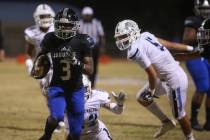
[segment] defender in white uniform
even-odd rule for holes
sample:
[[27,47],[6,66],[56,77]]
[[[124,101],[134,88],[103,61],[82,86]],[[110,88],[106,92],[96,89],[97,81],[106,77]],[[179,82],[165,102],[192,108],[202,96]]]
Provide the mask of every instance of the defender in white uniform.
[[[85,106],[84,123],[84,127],[83,132],[81,138],[81,140],[112,140],[111,136],[108,130],[103,122],[99,120],[99,111],[101,107],[105,108],[112,112],[116,114],[120,114],[123,112],[124,104],[124,103],[126,99],[126,95],[124,92],[120,92],[118,95],[113,92],[112,95],[113,95],[115,100],[116,100],[116,103],[112,102],[111,102],[109,94],[105,91],[101,90],[91,90],[91,83],[88,79],[87,76],[83,75],[83,83],[86,90],[85,97]],[[68,127],[68,121],[67,123],[65,118],[66,130],[67,134],[69,130]]]
[[162,123],[160,130],[156,133],[155,132],[154,138],[157,138],[175,127],[175,121],[171,120],[165,115],[154,101],[153,98],[158,96],[162,94],[167,94],[170,100],[173,113],[174,117],[178,120],[186,137],[187,140],[194,140],[189,119],[188,118],[185,111],[185,106],[188,83],[188,79],[184,71],[174,59],[170,53],[167,48],[179,50],[184,51],[192,51],[193,47],[180,44],[170,42],[160,39],[156,38],[153,34],[146,32],[140,34],[140,30],[138,26],[134,21],[130,20],[125,20],[118,23],[115,30],[116,46],[121,50],[127,50],[127,58],[134,61],[138,64],[147,72],[148,78],[149,83],[145,85],[145,86],[137,95],[137,99],[139,103],[145,107],[158,118],[159,118]]
[[[26,64],[27,70],[29,74],[30,75],[32,67],[33,67],[33,60],[36,56],[40,50],[40,46],[41,42],[46,34],[49,32],[50,32],[54,31],[53,20],[55,14],[51,7],[49,5],[45,4],[41,4],[39,5],[38,5],[35,11],[33,16],[35,21],[36,25],[26,28],[24,32],[25,32],[26,48],[26,56],[27,58],[25,62]],[[45,93],[44,90],[48,85],[48,80],[51,76],[49,75],[53,72],[49,70],[49,74],[44,78],[40,80],[40,85],[43,92],[41,93]]]

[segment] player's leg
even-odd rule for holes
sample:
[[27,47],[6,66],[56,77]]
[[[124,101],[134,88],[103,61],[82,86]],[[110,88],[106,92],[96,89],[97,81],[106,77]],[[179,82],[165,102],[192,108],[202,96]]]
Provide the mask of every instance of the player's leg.
[[91,85],[93,89],[95,86],[96,76],[97,78],[98,66],[99,55],[100,51],[99,53],[99,47],[101,46],[94,46],[93,51],[92,49],[94,65],[93,73],[90,77]]
[[63,95],[64,92],[62,88],[56,87],[50,87],[48,91],[48,106],[50,111],[50,115],[47,120],[45,127],[45,131],[44,135],[38,140],[51,140],[52,134],[60,121],[63,121],[65,108],[66,108],[66,104],[65,99]]
[[82,128],[84,119],[84,89],[83,87],[78,90],[68,94],[69,95],[66,95],[67,108],[67,112],[69,127],[70,134],[68,136],[67,140],[80,140],[80,136],[82,132]]
[[183,86],[186,84],[181,84],[183,87],[184,88],[180,87],[175,89],[171,91],[171,93],[169,95],[170,100],[172,108],[172,111],[175,118],[177,119],[181,126],[183,132],[187,140],[194,140],[193,133],[192,134],[191,124],[189,119],[185,111],[186,95],[187,89],[186,87],[188,86]]
[[[155,116],[162,122],[162,126],[161,127],[158,131],[159,132],[155,133],[154,138],[157,138],[164,134],[168,131],[174,128],[175,128],[175,123],[174,121],[169,119],[162,111],[158,105],[157,105],[155,101],[151,100],[152,101],[144,100],[144,92],[148,87],[149,89],[148,84],[146,84],[143,89],[140,90],[137,95],[137,101],[149,111]],[[170,91],[168,91],[168,86],[164,83],[159,80],[158,79],[156,86],[157,84],[155,94],[156,96],[160,96],[161,94],[165,94]]]
[[200,108],[200,107],[202,103],[205,92],[207,92],[209,87],[209,80],[207,74],[208,76],[208,70],[204,62],[201,58],[199,58],[187,62],[186,65],[191,75],[196,87],[196,90],[193,96],[191,104],[191,120],[192,128],[196,130],[201,131],[202,129],[201,125],[199,123],[197,117],[198,119],[198,115]]
[[103,122],[99,120],[99,129],[101,130],[97,135],[96,133],[96,137],[95,140],[112,140],[111,134],[110,133],[107,128]]
[[[208,89],[206,100],[205,103],[206,117],[206,121],[203,128],[208,131],[210,131],[210,89],[209,87],[209,91]],[[205,60],[206,64],[208,68],[209,79],[210,81],[210,65],[208,61],[209,60]],[[209,85],[210,87],[210,82],[209,81]]]

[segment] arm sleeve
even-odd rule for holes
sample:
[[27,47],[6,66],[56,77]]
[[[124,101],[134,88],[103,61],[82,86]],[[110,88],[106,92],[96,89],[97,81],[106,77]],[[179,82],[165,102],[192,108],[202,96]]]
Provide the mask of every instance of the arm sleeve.
[[128,59],[130,59],[136,62],[137,63],[144,69],[148,68],[151,64],[151,61],[150,60],[144,51],[142,49],[142,53],[139,49],[140,48],[135,48],[137,49],[133,49],[129,51],[128,55]]
[[142,54],[140,58],[136,60],[139,65],[144,69],[148,68],[151,64],[151,62],[147,56],[148,55]]
[[32,38],[30,34],[30,30],[29,32],[27,29],[24,31],[25,35],[25,41],[33,45],[35,44],[33,39]]

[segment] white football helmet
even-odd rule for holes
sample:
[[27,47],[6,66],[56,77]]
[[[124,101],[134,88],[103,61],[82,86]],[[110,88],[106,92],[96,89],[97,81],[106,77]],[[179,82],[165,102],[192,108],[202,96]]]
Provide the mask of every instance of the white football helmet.
[[84,95],[85,101],[89,99],[90,98],[92,93],[91,88],[91,83],[87,76],[83,74],[82,76],[83,78],[82,79],[83,85],[85,89],[85,94]]
[[116,27],[115,29],[115,33],[114,38],[116,39],[116,43],[117,47],[121,50],[125,50],[129,48],[133,42],[139,38],[140,36],[140,31],[141,31],[138,26],[136,22],[132,20],[124,20],[120,22],[119,22]]
[[194,5],[194,10],[196,15],[201,16],[204,18],[209,18],[210,16],[210,5],[208,0],[202,0],[204,1],[200,0],[195,0]]
[[47,28],[51,27],[50,26],[53,22],[53,18],[55,17],[55,13],[51,7],[49,5],[45,4],[41,4],[39,5],[38,5],[33,15],[35,22],[38,27]]

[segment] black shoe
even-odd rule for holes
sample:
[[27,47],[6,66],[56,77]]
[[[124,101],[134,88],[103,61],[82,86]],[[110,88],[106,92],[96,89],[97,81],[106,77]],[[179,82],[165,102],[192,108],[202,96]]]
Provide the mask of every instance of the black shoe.
[[191,118],[191,125],[192,129],[193,129],[197,131],[203,131],[203,128],[202,127],[197,120],[192,120]]
[[203,129],[207,131],[210,131],[210,122],[206,122],[204,125]]

